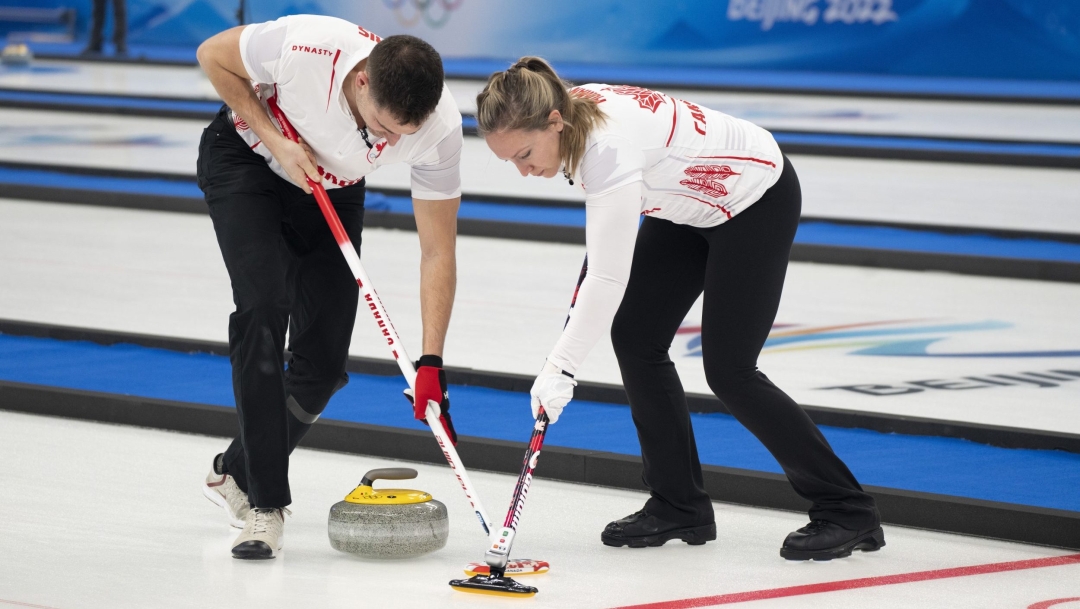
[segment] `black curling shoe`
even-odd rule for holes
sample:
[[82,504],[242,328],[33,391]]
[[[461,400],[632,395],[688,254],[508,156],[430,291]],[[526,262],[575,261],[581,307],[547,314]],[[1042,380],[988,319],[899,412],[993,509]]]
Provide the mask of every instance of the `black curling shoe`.
[[853,550],[860,550],[865,552],[876,551],[885,545],[883,531],[880,526],[871,529],[855,531],[844,528],[837,524],[823,520],[813,520],[807,525],[788,535],[780,551],[782,557],[789,560],[812,560],[823,561],[850,556]]
[[663,546],[668,540],[679,539],[690,545],[700,545],[716,539],[716,523],[696,526],[686,526],[668,522],[641,510],[622,519],[609,523],[601,535],[602,542],[606,545],[614,547],[628,546],[634,548]]

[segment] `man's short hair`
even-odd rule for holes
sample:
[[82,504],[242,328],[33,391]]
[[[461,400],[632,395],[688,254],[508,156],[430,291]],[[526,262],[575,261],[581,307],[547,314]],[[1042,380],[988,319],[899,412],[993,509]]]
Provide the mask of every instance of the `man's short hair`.
[[369,56],[366,71],[369,77],[372,98],[379,107],[388,111],[402,124],[419,126],[434,111],[442,95],[444,75],[441,57],[433,47],[421,39],[408,35],[395,35],[385,38],[375,45]]

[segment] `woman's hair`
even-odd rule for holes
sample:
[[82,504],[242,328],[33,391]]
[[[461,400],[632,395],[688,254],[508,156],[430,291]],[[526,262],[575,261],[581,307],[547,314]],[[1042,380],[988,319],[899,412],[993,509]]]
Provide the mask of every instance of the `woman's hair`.
[[549,116],[552,110],[559,110],[564,127],[560,135],[560,157],[566,172],[574,174],[584,153],[586,139],[593,129],[603,124],[606,116],[594,100],[571,94],[568,83],[562,80],[546,61],[538,57],[523,57],[506,71],[492,73],[485,87],[477,96],[478,131],[482,136],[506,130],[543,130],[550,124]]

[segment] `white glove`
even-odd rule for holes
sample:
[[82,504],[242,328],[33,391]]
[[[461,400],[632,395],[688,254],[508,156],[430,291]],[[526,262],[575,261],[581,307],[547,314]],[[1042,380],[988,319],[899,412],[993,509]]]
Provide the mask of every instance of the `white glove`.
[[543,406],[550,423],[556,423],[563,409],[573,399],[573,390],[577,383],[572,377],[565,374],[556,366],[547,361],[542,371],[535,380],[530,392],[532,413],[535,419],[539,413],[539,406]]

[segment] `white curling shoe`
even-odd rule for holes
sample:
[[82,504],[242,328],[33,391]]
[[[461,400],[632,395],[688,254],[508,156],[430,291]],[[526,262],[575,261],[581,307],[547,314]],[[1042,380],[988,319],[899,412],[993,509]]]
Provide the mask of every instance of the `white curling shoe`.
[[246,493],[240,490],[233,477],[226,474],[219,474],[216,467],[212,467],[211,472],[207,475],[203,488],[204,495],[210,500],[224,509],[229,520],[229,524],[233,527],[240,529],[244,528],[246,517],[250,509],[249,501]]
[[234,558],[243,559],[274,559],[283,546],[283,535],[284,515],[292,513],[286,508],[254,508],[248,512],[243,530],[233,543],[232,554]]

